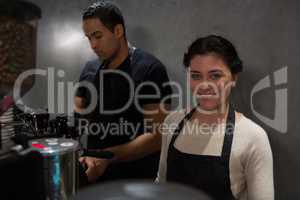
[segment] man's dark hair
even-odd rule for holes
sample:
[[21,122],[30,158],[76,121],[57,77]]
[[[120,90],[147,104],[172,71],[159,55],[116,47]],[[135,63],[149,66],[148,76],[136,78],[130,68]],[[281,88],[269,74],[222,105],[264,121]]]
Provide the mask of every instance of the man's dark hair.
[[114,32],[114,29],[117,24],[121,24],[123,26],[124,30],[124,36],[126,35],[126,31],[124,19],[122,14],[119,8],[114,4],[108,1],[99,1],[89,6],[84,12],[82,18],[84,20],[94,18],[98,18],[103,24],[106,27],[112,32]]
[[242,71],[243,67],[243,63],[239,57],[237,52],[235,48],[231,42],[224,38],[220,36],[214,35],[210,35],[208,36],[199,38],[192,43],[188,48],[188,52],[184,54],[184,58],[183,62],[185,67],[189,67],[190,65],[191,60],[197,55],[205,55],[213,53],[221,57],[228,66],[232,74],[236,74]]

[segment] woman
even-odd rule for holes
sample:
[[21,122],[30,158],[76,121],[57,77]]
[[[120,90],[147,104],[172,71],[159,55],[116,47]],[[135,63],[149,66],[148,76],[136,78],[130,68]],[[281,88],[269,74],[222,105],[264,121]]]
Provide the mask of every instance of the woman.
[[190,110],[173,112],[164,121],[162,148],[157,182],[178,182],[195,187],[205,192],[215,199],[236,199],[269,200],[274,199],[273,175],[273,167],[272,154],[267,135],[263,129],[241,113],[235,111],[230,101],[230,93],[237,80],[238,73],[242,71],[242,63],[233,45],[227,39],[213,35],[201,38],[193,42],[184,56],[184,64],[188,69],[189,83],[197,103],[196,107]]

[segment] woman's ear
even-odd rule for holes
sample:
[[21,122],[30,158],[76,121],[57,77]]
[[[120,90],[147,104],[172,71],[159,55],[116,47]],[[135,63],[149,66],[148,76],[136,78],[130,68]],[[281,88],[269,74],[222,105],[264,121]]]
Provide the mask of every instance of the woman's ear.
[[124,29],[123,25],[119,24],[117,24],[114,28],[114,33],[117,38],[122,38],[120,37],[124,36]]
[[238,75],[237,74],[233,74],[232,77],[233,84],[232,85],[234,88],[236,86],[237,78],[238,80]]

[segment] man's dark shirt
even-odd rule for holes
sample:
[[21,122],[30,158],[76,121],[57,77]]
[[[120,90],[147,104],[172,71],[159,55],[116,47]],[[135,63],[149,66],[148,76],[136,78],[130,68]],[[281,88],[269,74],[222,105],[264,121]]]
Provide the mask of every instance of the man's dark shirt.
[[[148,131],[144,125],[144,115],[138,110],[134,100],[136,97],[136,89],[141,84],[149,81],[156,85],[159,91],[160,95],[153,98],[138,98],[137,102],[142,109],[145,104],[157,104],[161,102],[163,98],[167,98],[163,103],[171,103],[171,99],[166,97],[172,94],[171,86],[167,85],[169,81],[165,66],[157,59],[153,56],[140,49],[136,49],[133,53],[131,52],[125,60],[117,69],[112,71],[120,71],[125,73],[132,80],[134,91],[131,91],[129,81],[122,75],[114,73],[105,73],[109,70],[98,60],[94,60],[87,63],[80,77],[80,82],[87,81],[91,83],[96,87],[98,95],[98,103],[96,108],[89,117],[90,122],[100,124],[94,129],[93,134],[89,134],[88,141],[88,148],[93,149],[101,149],[126,143],[134,139],[138,136]],[[145,176],[141,175],[141,178],[155,176],[158,163],[158,156],[156,155],[154,160],[148,159],[150,166],[143,166],[146,168],[138,171],[152,167],[150,174],[144,173]],[[100,105],[105,110],[114,110],[122,108],[127,103],[130,98],[130,92],[135,92],[128,108],[121,112],[114,114],[106,114],[100,111]],[[157,91],[151,86],[145,85],[139,90],[138,95],[156,95]],[[89,104],[90,101],[90,94],[85,88],[78,88],[76,95],[86,99]],[[131,172],[135,174],[133,178],[139,178],[137,169],[132,170],[134,167],[128,163]],[[122,173],[127,173],[130,179],[133,175],[125,171]],[[99,75],[104,72],[103,76]],[[102,81],[99,77],[103,77]],[[99,134],[95,135],[96,131]],[[140,166],[135,164],[135,167]],[[148,160],[147,157],[143,159]]]

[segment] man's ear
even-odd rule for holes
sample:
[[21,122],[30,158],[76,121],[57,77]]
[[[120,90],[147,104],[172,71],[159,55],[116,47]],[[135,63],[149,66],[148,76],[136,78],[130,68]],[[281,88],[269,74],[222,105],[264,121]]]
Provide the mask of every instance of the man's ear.
[[117,24],[114,28],[114,33],[117,38],[120,38],[125,35],[124,33],[124,29],[123,25],[119,24]]

